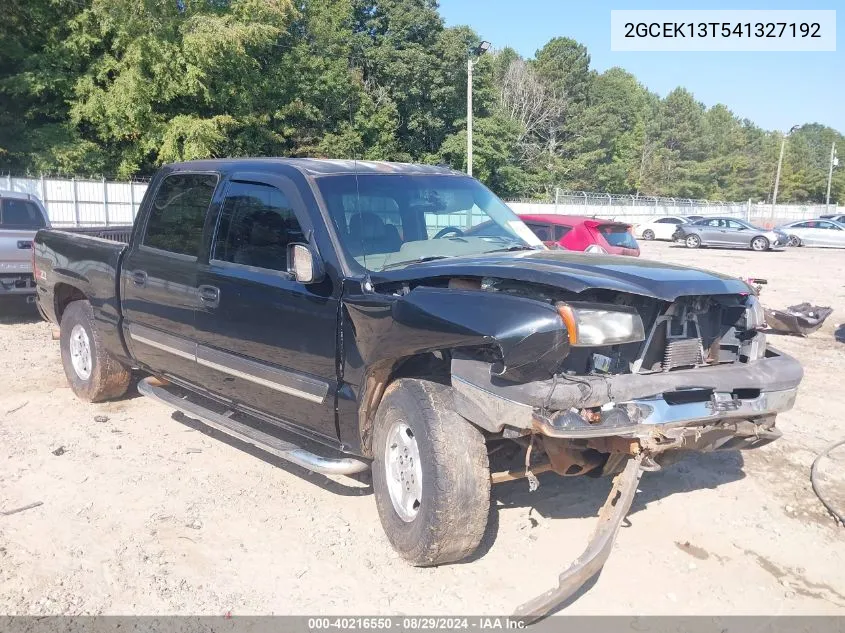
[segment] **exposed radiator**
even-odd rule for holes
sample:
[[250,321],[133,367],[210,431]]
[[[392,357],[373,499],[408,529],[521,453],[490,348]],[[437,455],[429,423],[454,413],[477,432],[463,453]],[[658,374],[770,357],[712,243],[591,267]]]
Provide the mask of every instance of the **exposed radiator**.
[[702,342],[700,338],[681,338],[679,339],[669,339],[666,345],[663,362],[663,371],[669,371],[676,368],[685,368],[694,367],[703,364],[702,349]]

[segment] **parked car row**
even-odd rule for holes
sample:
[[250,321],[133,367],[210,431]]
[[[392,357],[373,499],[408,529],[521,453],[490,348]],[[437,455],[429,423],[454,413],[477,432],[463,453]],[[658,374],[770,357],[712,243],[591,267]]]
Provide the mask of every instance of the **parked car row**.
[[845,248],[845,214],[823,216],[819,219],[793,221],[771,229],[762,228],[742,219],[731,217],[667,216],[634,226],[634,235],[645,240],[660,240],[681,241],[689,248],[695,248],[712,246],[719,247],[748,248],[759,252],[785,246],[804,246]]

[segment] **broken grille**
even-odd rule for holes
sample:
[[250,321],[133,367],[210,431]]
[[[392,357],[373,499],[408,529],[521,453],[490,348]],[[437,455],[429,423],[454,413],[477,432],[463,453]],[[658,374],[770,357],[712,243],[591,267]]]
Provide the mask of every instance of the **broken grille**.
[[703,360],[702,343],[701,338],[691,338],[669,339],[666,344],[662,366],[663,371],[669,371],[673,369],[680,368],[696,367],[703,364]]

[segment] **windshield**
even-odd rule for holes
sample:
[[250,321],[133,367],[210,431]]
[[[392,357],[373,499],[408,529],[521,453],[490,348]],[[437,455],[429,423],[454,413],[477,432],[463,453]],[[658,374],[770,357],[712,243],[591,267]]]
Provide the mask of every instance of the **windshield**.
[[417,175],[365,174],[319,177],[317,184],[346,255],[368,270],[379,271],[425,260],[506,250],[544,248],[541,242],[504,203],[480,183],[468,177],[444,175]]

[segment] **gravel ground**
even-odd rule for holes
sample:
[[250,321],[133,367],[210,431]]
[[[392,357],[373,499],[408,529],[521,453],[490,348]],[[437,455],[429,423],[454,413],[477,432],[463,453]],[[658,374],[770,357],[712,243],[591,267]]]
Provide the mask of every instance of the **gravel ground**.
[[[556,584],[557,574],[580,552],[593,528],[594,517],[609,488],[609,480],[541,476],[541,489],[529,494],[525,480],[494,487],[495,513],[488,540],[474,561],[431,569],[412,569],[394,554],[383,536],[367,479],[328,478],[307,473],[233,441],[225,441],[174,420],[169,409],[134,393],[119,402],[93,405],[77,401],[67,387],[49,327],[30,315],[5,315],[0,326],[0,511],[43,501],[41,506],[0,519],[0,614],[501,614]],[[845,539],[811,491],[808,474],[815,455],[831,442],[845,437],[844,345],[833,334],[845,311],[845,251],[799,249],[770,253],[704,250],[694,252],[664,244],[644,243],[643,257],[695,265],[737,275],[769,278],[761,296],[767,306],[782,307],[806,300],[835,308],[824,328],[807,339],[772,337],[772,343],[801,360],[807,372],[795,408],[778,419],[784,438],[758,451],[698,456],[657,473],[645,473],[626,528],[621,529],[615,550],[598,581],[564,612],[583,614],[845,614]],[[844,449],[822,464],[822,486],[845,508]]]

